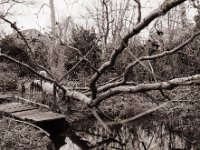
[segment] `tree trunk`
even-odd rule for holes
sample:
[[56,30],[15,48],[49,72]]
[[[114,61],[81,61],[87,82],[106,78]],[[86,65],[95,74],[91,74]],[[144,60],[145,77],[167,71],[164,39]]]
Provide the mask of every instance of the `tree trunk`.
[[[55,47],[56,41],[52,41],[51,46],[49,48],[49,61],[51,70],[54,75],[55,75],[56,71],[55,55]],[[51,15],[50,13],[51,23],[51,28],[53,36],[54,38],[56,35],[56,20],[55,13],[54,0],[49,0],[50,10]]]
[[54,0],[49,0],[50,7],[51,15],[51,26],[53,35],[55,36],[56,25],[56,21],[55,12]]

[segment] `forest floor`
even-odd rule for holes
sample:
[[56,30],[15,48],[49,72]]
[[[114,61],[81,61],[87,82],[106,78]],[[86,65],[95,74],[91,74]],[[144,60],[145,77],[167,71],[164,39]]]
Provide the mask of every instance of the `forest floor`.
[[51,141],[48,136],[47,136],[41,131],[29,125],[22,123],[16,122],[16,121],[9,118],[2,117],[0,121],[0,148],[11,150],[11,149],[15,150],[45,150],[49,149],[51,145]]

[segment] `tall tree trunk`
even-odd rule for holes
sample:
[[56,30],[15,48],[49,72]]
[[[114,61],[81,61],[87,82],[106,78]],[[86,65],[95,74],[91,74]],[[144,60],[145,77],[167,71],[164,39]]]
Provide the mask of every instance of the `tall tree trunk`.
[[54,0],[49,0],[51,15],[51,26],[53,35],[55,36],[56,32],[55,34],[56,30],[55,32],[56,28],[56,22],[55,11]]
[[[51,30],[54,37],[55,39],[56,33],[56,22],[55,11],[54,0],[49,0],[50,10],[51,26]],[[50,56],[49,61],[51,70],[54,75],[55,75],[56,70],[55,55],[55,47],[56,41],[52,41],[51,46],[49,48],[49,58]]]

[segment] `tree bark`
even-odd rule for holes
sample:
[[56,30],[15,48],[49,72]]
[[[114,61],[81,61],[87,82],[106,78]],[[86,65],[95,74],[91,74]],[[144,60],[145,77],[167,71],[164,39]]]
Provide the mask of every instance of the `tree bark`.
[[[55,11],[54,0],[49,0],[50,10],[51,26],[51,30],[54,38],[56,35],[56,22]],[[51,44],[51,46],[49,48],[49,61],[51,70],[54,75],[55,75],[56,71],[55,55],[55,42],[54,40]]]

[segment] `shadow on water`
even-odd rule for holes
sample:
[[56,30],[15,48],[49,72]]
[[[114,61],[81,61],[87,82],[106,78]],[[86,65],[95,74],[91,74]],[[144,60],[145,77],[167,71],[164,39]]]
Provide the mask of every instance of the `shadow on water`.
[[[150,119],[142,120],[134,122],[134,124],[130,124],[125,126],[116,126],[112,131],[113,135],[109,136],[105,129],[97,125],[94,127],[89,128],[84,125],[80,125],[75,131],[76,135],[78,135],[78,139],[71,136],[67,137],[65,141],[68,143],[59,149],[62,150],[79,150],[84,149],[82,150],[88,149],[101,150],[196,150],[200,149],[200,134],[199,129],[192,127],[194,118],[187,118],[183,120],[177,120],[172,122],[168,120],[160,121]],[[83,141],[88,144],[88,148],[80,146]]]

